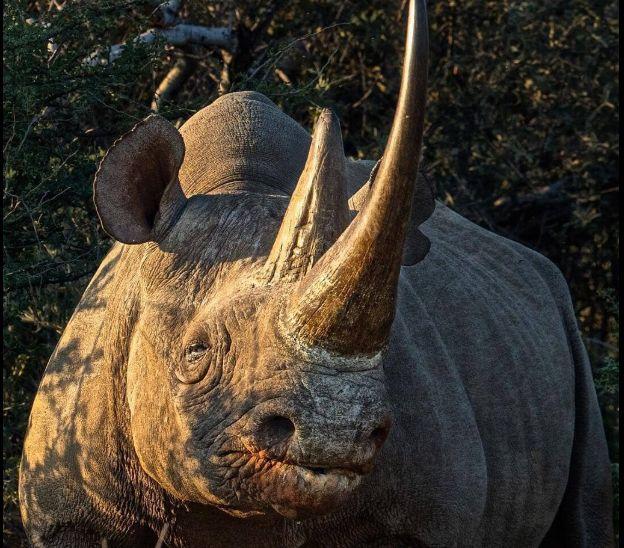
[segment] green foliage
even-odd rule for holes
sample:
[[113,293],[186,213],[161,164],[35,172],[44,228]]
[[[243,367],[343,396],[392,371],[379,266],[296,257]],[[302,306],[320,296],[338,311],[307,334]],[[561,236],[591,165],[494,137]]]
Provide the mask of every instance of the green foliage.
[[[429,106],[424,164],[442,200],[482,225],[541,251],[559,265],[570,285],[592,361],[596,366],[596,379],[613,461],[619,462],[618,326],[616,284],[618,263],[618,6],[615,0],[463,0],[429,2],[431,49]],[[17,509],[16,474],[29,410],[46,362],[85,286],[110,244],[98,224],[91,198],[91,183],[97,164],[112,141],[149,113],[153,92],[180,54],[158,43],[149,47],[132,44],[131,39],[151,26],[152,0],[56,0],[52,2],[9,0],[4,5],[3,145],[4,149],[4,427],[3,431],[5,544],[16,545],[22,540]],[[230,15],[231,2],[187,0],[182,16],[201,25],[222,26],[231,16],[239,36],[239,51],[231,57],[211,48],[187,50],[198,66],[175,100],[166,104],[160,114],[179,121],[215,99],[221,87],[261,90],[308,128],[320,105],[333,108],[340,116],[347,153],[362,157],[379,158],[385,143],[399,84],[404,22],[401,1],[236,0],[236,11]],[[123,41],[129,44],[115,64],[90,66],[82,61],[94,52]]]
[[[600,401],[610,454],[612,462],[612,475],[614,499],[614,520],[616,533],[619,541],[619,375],[619,349],[614,346],[608,346],[607,351],[595,373],[594,378],[598,395]],[[619,332],[619,304],[613,291],[603,291],[600,296],[605,300],[610,317],[611,329],[616,337]]]
[[619,373],[619,361],[610,357],[605,358],[602,366],[597,372],[595,376],[596,387],[598,391],[604,394],[614,394],[618,391]]

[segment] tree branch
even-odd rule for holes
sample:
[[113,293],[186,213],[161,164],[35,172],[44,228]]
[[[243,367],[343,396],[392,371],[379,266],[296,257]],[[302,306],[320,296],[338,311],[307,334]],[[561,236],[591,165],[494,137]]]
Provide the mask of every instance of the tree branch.
[[[235,36],[231,29],[224,27],[207,27],[191,24],[181,23],[169,28],[162,29],[152,28],[133,39],[134,43],[150,44],[160,39],[173,46],[199,45],[204,46],[215,46],[228,51],[234,50],[236,43]],[[126,46],[125,42],[110,47],[108,59],[103,58],[98,52],[91,54],[83,63],[91,66],[102,64],[112,64],[121,56]]]
[[174,99],[174,98],[186,82],[195,71],[198,65],[197,61],[193,56],[185,55],[179,58],[158,87],[155,93],[151,106],[152,111],[158,111],[163,104]]

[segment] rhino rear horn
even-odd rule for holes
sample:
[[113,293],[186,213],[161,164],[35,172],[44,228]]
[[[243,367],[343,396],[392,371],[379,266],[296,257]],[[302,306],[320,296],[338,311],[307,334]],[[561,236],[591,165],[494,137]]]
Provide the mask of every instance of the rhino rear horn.
[[185,149],[181,135],[171,123],[157,115],[150,115],[114,143],[101,162],[94,181],[94,199],[97,212],[104,230],[118,241],[128,244],[138,244],[159,239],[157,225],[162,225],[162,220],[172,216],[172,212],[186,202],[178,181],[178,173],[184,157]]
[[292,282],[300,280],[330,247],[347,227],[349,219],[345,159],[339,121],[335,114],[325,108],[314,126],[313,137],[306,163],[292,196],[274,244],[267,260],[265,270],[266,281],[270,283],[278,281],[285,282]]

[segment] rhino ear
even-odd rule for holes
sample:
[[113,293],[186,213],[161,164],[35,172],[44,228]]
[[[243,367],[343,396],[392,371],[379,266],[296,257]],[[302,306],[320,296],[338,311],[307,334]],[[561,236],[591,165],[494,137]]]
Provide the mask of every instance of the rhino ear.
[[178,179],[178,172],[184,157],[185,149],[181,135],[171,123],[157,115],[150,115],[112,145],[102,161],[96,174],[94,184],[94,199],[97,212],[104,230],[119,242],[130,244],[138,244],[156,240],[155,227],[185,200]]
[[419,226],[431,216],[435,208],[435,189],[428,179],[420,172],[417,174],[417,180],[413,197],[410,217],[407,229],[403,253],[402,266],[412,266],[423,260],[429,251],[431,245],[429,239],[420,231]]

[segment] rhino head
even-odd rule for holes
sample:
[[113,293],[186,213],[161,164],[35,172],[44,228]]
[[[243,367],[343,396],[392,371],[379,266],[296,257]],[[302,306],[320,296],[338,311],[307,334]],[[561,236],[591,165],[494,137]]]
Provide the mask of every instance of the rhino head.
[[391,421],[381,357],[393,321],[402,251],[412,204],[423,132],[428,42],[424,1],[411,2],[405,63],[398,106],[384,157],[369,184],[365,203],[354,218],[348,206],[350,171],[344,154],[338,120],[329,110],[321,112],[312,137],[263,96],[252,93],[226,95],[193,117],[179,131],[163,118],[151,115],[113,145],[100,165],[94,184],[95,202],[104,229],[127,249],[141,250],[131,255],[136,276],[135,322],[127,343],[125,383],[131,441],[142,468],[167,491],[182,500],[215,505],[236,516],[274,511],[291,518],[326,512],[346,500],[369,471],[389,432]]

